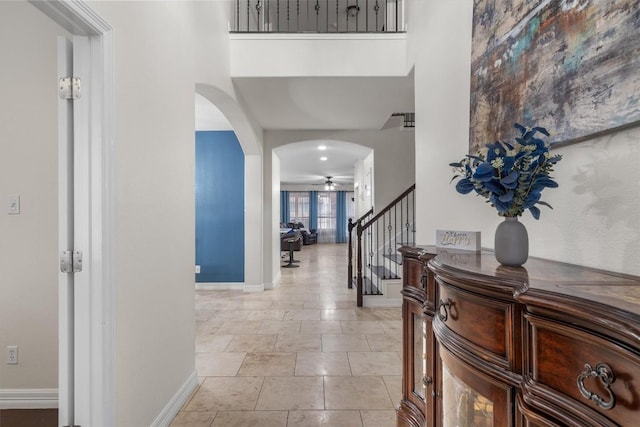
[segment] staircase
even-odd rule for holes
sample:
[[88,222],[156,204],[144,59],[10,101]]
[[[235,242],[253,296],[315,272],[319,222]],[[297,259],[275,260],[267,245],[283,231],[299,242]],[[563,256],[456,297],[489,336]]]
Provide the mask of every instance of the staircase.
[[[348,284],[348,289],[355,289],[357,296],[357,306],[362,307],[385,307],[400,306],[402,301],[401,291],[402,287],[402,259],[397,250],[400,246],[415,245],[415,185],[412,185],[375,216],[372,209],[354,222],[349,218]],[[354,272],[354,257],[356,263]]]

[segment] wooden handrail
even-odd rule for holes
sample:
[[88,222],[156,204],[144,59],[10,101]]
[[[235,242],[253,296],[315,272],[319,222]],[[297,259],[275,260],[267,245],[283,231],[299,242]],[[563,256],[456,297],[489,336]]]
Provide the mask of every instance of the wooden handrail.
[[399,196],[391,202],[382,210],[371,219],[364,224],[362,228],[365,229],[367,228],[379,218],[389,211],[401,200],[413,191],[415,190],[415,184],[414,184],[406,190]]
[[348,231],[351,232],[354,227],[355,229],[356,224],[360,223],[361,222],[368,216],[372,214],[373,214],[373,208],[372,206],[369,210],[354,222],[351,221],[351,219],[349,219],[349,223],[348,227],[349,227]]

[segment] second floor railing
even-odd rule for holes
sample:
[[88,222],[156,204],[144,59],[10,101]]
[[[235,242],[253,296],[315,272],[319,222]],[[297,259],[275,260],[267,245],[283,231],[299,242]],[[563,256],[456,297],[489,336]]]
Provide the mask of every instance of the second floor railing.
[[403,7],[403,0],[232,0],[234,4],[234,13],[231,31],[235,33],[387,33],[404,32]]

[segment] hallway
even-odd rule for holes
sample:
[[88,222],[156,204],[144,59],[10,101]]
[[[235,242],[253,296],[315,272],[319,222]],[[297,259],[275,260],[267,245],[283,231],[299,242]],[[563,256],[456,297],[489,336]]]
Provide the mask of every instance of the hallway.
[[173,422],[171,427],[198,426],[230,427],[258,426],[265,427],[320,426],[351,427],[392,427],[396,425],[394,409],[401,397],[401,342],[402,334],[401,309],[372,309],[355,307],[355,293],[346,287],[346,245],[318,244],[307,246],[294,254],[300,268],[281,269],[282,275],[279,285],[275,290],[248,294],[237,291],[196,291],[196,366],[199,377],[199,386]]

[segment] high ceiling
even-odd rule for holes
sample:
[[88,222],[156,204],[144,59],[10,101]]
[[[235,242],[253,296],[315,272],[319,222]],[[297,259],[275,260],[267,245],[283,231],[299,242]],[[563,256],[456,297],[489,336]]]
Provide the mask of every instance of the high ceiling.
[[[413,75],[405,77],[393,77],[253,78],[234,78],[235,88],[250,116],[254,118],[264,130],[378,130],[397,121],[388,119],[394,112],[414,112]],[[368,155],[371,149],[356,144],[332,140],[314,140],[285,145],[276,149],[281,165],[281,184],[319,185],[319,190],[328,176],[332,176],[335,183],[346,185],[353,185],[354,164]],[[225,129],[230,129],[229,123],[221,124],[219,111],[204,98],[196,96],[197,130],[216,130],[211,127],[221,126]],[[324,152],[318,150],[319,144],[328,147]],[[227,122],[222,115],[222,123]]]

